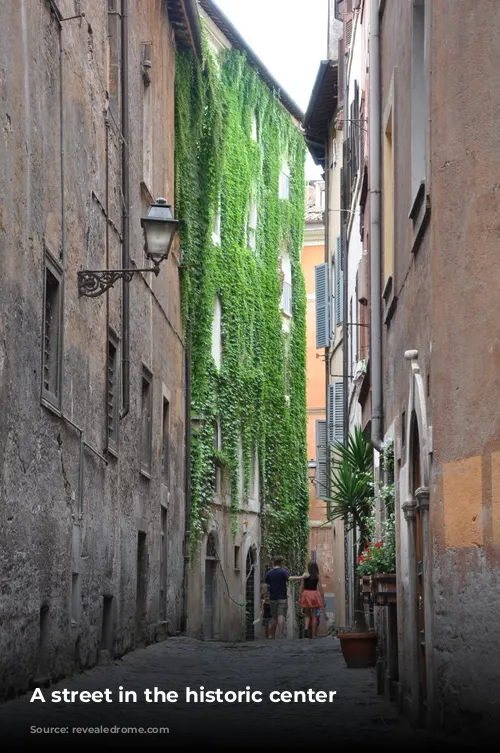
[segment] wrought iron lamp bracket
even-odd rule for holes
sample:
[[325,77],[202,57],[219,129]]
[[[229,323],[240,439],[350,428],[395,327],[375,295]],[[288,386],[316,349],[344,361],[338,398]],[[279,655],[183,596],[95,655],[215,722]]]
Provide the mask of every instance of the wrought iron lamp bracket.
[[79,296],[92,297],[98,297],[112,287],[117,281],[121,279],[125,282],[129,283],[134,275],[138,273],[153,273],[156,277],[160,270],[159,264],[148,268],[139,269],[115,270],[85,270],[77,272],[78,284],[78,290]]

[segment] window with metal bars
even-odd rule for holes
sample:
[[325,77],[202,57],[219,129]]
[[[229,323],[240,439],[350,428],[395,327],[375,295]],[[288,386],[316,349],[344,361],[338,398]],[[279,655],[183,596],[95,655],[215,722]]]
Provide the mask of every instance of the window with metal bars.
[[112,331],[108,336],[108,368],[107,391],[107,422],[108,446],[115,451],[117,450],[118,436],[118,414],[119,396],[118,391],[119,387],[118,374],[118,340]]
[[145,474],[149,476],[151,472],[152,458],[152,373],[145,367],[143,367],[142,376],[141,411],[141,471]]
[[160,592],[159,596],[160,604],[160,619],[165,622],[167,614],[167,510],[163,507],[161,507],[161,539],[160,562]]
[[44,302],[42,358],[43,362],[43,397],[53,404],[58,405],[60,398],[60,375],[61,337],[61,283],[62,277],[60,271],[50,259],[46,256],[44,286]]
[[169,482],[169,401],[164,396],[163,400],[162,423],[162,480],[164,485],[168,486]]

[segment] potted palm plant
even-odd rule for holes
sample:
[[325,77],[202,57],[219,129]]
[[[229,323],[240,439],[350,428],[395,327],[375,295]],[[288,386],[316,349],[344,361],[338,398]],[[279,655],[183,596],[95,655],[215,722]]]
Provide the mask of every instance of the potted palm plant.
[[[349,435],[347,443],[336,445],[333,455],[331,467],[331,492],[327,500],[330,519],[343,519],[346,532],[352,531],[353,539],[353,567],[355,573],[359,557],[369,541],[370,529],[374,498],[373,471],[373,450],[371,442],[364,436],[362,429],[358,427]],[[353,626],[337,628],[337,632],[345,662],[349,668],[360,668],[374,665],[376,661],[376,633],[367,627],[361,591],[354,578],[352,595],[354,607]]]

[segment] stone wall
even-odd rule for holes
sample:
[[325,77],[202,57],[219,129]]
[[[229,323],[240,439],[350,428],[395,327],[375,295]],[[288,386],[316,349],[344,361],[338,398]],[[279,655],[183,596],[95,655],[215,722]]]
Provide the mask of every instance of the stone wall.
[[[85,18],[58,22],[47,1],[3,3],[0,10],[0,162],[3,171],[0,186],[0,500],[0,578],[2,585],[2,609],[0,695],[4,697],[27,689],[36,679],[57,678],[97,662],[101,648],[116,656],[166,633],[160,617],[161,505],[167,509],[166,584],[166,616],[174,630],[179,627],[182,589],[184,510],[184,438],[183,349],[177,252],[165,262],[158,277],[136,274],[130,284],[130,412],[120,421],[116,455],[106,453],[106,387],[107,317],[121,344],[121,286],[96,299],[77,296],[77,270],[106,268],[106,85],[110,90],[108,139],[109,267],[121,267],[122,202],[119,66],[119,20],[107,14],[107,3],[89,0],[84,4]],[[133,265],[146,267],[140,218],[153,198],[164,196],[173,204],[174,178],[174,44],[164,2],[153,0],[145,13],[141,3],[130,2],[130,254]],[[41,402],[44,295],[44,255],[47,251],[61,271],[62,319],[60,390],[52,405]],[[142,42],[152,42],[151,94],[152,168],[151,186],[142,186],[145,88],[141,72]],[[140,469],[142,364],[152,372],[152,463],[148,477]],[[136,627],[138,532],[146,534],[142,585],[145,612],[140,629]],[[169,399],[168,486],[162,484],[162,395]],[[66,0],[57,4],[63,19],[76,14],[81,5]],[[110,38],[110,84],[107,80],[108,34]]]

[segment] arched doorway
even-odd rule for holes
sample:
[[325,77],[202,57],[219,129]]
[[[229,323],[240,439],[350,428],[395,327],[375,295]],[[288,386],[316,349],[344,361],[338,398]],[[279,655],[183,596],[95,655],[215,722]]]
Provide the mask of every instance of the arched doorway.
[[216,535],[213,532],[208,535],[206,548],[205,563],[204,613],[203,637],[209,640],[214,638],[215,630],[216,590],[216,576],[219,559],[217,549]]
[[246,580],[245,597],[246,605],[245,636],[246,640],[254,640],[255,636],[255,630],[254,626],[255,616],[255,585],[256,581],[255,577],[256,565],[256,549],[252,545],[248,550],[246,560],[245,576]]
[[[422,509],[418,503],[416,509],[415,533],[416,574],[417,610],[417,639],[420,715],[425,716],[427,690],[426,671],[425,609],[424,547],[423,522]],[[411,455],[411,487],[412,497],[415,498],[416,493],[422,486],[420,449],[420,439],[416,414],[413,411],[411,422],[411,441],[410,445]]]

